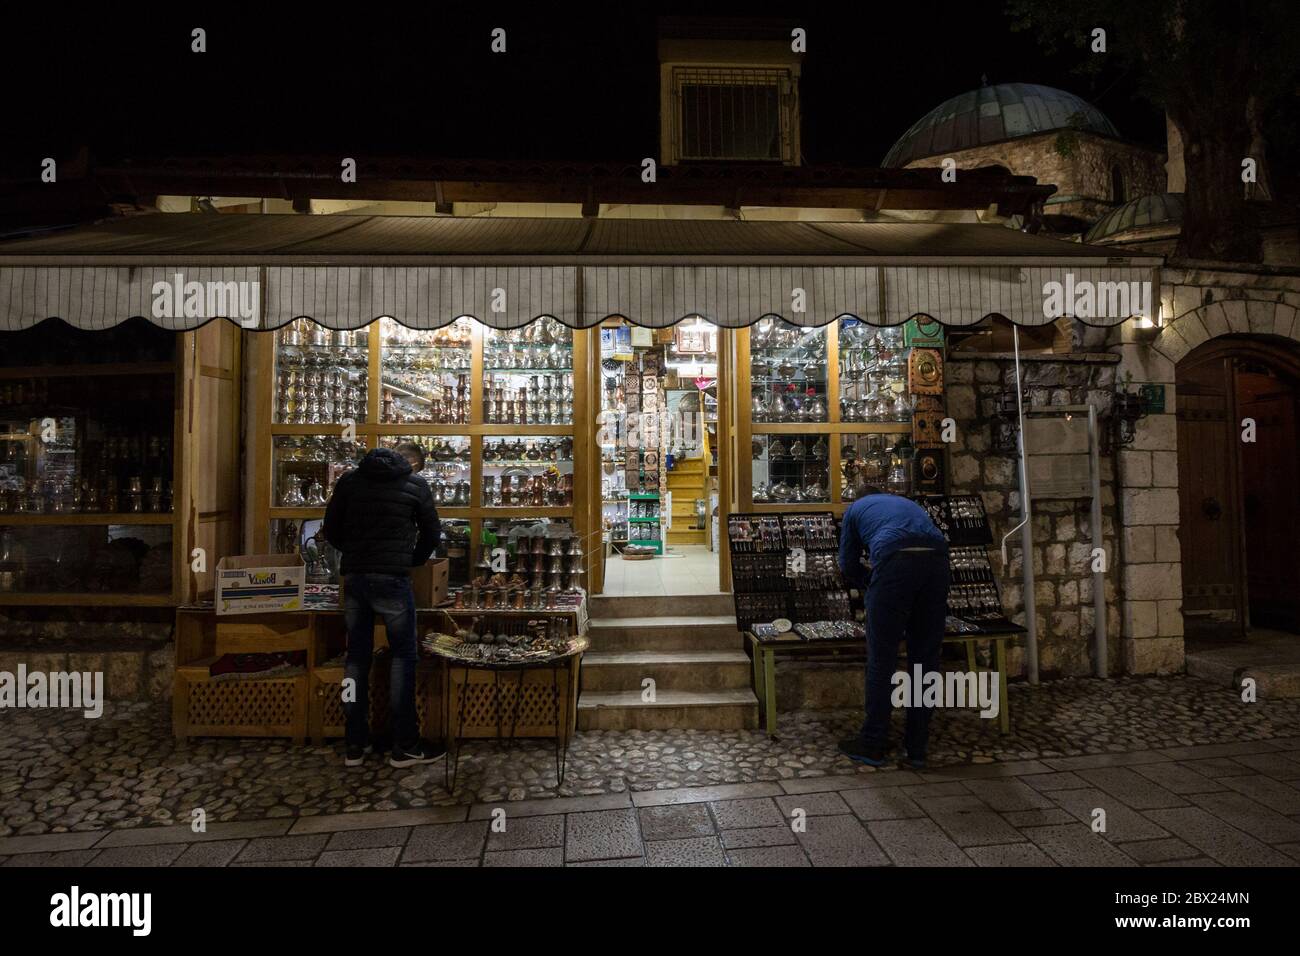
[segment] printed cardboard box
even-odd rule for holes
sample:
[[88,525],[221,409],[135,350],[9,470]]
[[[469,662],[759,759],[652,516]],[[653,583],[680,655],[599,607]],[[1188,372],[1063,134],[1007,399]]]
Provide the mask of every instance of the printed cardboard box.
[[304,601],[305,566],[301,556],[296,554],[230,556],[221,559],[217,566],[214,600],[216,615],[225,615],[302,610]]

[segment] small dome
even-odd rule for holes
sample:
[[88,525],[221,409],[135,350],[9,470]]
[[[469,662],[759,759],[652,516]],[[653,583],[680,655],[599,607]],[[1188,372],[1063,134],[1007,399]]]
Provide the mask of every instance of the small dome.
[[1009,83],[982,87],[947,100],[918,120],[894,145],[883,161],[883,167],[902,167],[917,159],[1058,129],[1073,128],[1118,138],[1118,130],[1105,115],[1089,103],[1075,95],[1055,88],[1033,84]]
[[1181,224],[1183,217],[1183,196],[1179,193],[1162,193],[1142,196],[1121,205],[1098,220],[1086,233],[1083,240],[1086,243],[1103,242],[1117,235],[1136,229],[1154,227],[1167,224]]

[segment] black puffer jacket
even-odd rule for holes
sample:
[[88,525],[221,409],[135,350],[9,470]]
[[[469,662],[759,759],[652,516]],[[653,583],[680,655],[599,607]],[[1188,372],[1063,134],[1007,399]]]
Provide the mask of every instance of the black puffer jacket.
[[323,530],[328,542],[342,553],[341,573],[346,574],[358,573],[409,574],[412,567],[426,563],[440,540],[440,526],[430,489],[423,479],[413,474],[411,466],[405,458],[391,449],[381,448],[370,451],[356,469],[339,479],[327,506]]

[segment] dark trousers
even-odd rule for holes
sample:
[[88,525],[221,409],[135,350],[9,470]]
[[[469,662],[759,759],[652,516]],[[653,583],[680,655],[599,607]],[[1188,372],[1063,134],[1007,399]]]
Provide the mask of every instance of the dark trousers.
[[[868,655],[865,702],[866,717],[861,734],[863,742],[874,749],[888,747],[891,715],[892,678],[896,670],[900,642],[906,638],[908,675],[914,675],[914,666],[920,663],[925,674],[939,669],[945,623],[949,573],[946,552],[939,550],[919,552],[898,551],[873,570],[865,598]],[[911,707],[909,694],[905,728],[905,743],[909,759],[926,759],[931,708]]]
[[415,701],[417,650],[415,603],[410,578],[403,575],[373,574],[348,574],[345,579],[345,618],[347,629],[347,652],[344,677],[353,680],[356,701],[344,704],[346,716],[346,740],[348,745],[365,746],[369,737],[369,682],[373,651],[375,616],[379,616],[384,622],[391,653],[389,704],[395,743],[404,747],[414,746],[419,740]]

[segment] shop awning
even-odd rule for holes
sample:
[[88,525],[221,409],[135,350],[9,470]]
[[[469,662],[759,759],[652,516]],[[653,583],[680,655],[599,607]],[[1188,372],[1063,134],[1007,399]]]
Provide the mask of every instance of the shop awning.
[[894,325],[923,314],[951,326],[969,326],[993,314],[1030,327],[1072,314],[1094,325],[1114,325],[1150,307],[1159,257],[1114,255],[1115,249],[1049,240],[990,225],[890,222],[840,223],[661,220],[155,214],[0,243],[0,328],[15,331],[55,316],[84,329],[104,329],[137,315],[170,329],[191,329],[220,316],[254,329],[274,329],[302,316],[333,328],[357,328],[387,315],[412,328],[435,328],[467,315],[495,327],[510,329],[547,315],[579,328],[619,315],[640,326],[661,327],[697,315],[724,327],[743,327],[771,315],[802,325],[822,325],[848,315],[874,325]]

